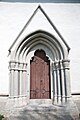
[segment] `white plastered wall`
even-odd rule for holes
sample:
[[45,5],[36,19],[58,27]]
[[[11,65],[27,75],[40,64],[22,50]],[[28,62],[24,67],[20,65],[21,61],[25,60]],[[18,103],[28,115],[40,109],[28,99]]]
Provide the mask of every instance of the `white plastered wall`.
[[[71,82],[72,92],[79,92],[80,94],[80,51],[80,46],[79,48],[80,42],[80,11],[80,4],[51,4],[45,3],[47,4],[40,4],[55,25],[56,26],[71,48],[69,56],[70,61],[71,61],[70,65],[71,71],[70,70],[71,76]],[[8,67],[9,57],[7,57],[8,53],[8,50],[10,46],[13,42],[18,34],[30,17],[38,5],[36,2],[36,4],[18,3],[4,3],[0,2],[0,41],[0,94],[8,94],[9,88],[9,78],[8,73],[9,75]],[[30,25],[27,28],[27,30],[23,35],[21,39],[26,35],[25,33],[30,34],[28,33],[32,32],[38,28],[42,28],[40,27],[43,26],[43,30],[45,30],[47,29],[51,31],[49,32],[56,35],[48,22],[48,28],[46,25],[47,21],[45,19],[37,17],[40,15],[38,14],[37,14]],[[44,19],[45,20],[45,24],[41,24],[44,23]],[[39,23],[37,26],[37,22]]]

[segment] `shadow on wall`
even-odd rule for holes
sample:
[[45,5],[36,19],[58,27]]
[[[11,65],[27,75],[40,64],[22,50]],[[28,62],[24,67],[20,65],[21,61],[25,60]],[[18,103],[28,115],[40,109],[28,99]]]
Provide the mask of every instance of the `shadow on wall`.
[[20,2],[33,3],[47,3],[45,2],[50,3],[80,3],[80,0],[0,0],[2,2]]

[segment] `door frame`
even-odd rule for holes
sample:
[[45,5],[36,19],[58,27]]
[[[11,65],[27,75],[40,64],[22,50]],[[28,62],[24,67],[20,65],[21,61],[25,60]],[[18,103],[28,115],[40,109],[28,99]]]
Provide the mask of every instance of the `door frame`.
[[[51,82],[50,80],[51,88],[51,99],[53,99],[53,86],[52,73],[52,67],[53,61],[51,57],[50,58],[51,54],[53,57],[52,53],[49,48],[48,48],[44,45],[38,45],[40,46],[37,45],[35,46],[33,46],[35,47],[31,49],[28,54],[26,59],[27,61],[27,81],[28,85],[26,86],[28,86],[27,91],[27,100],[28,98],[31,102],[30,95],[30,61],[32,57],[33,57],[35,52],[37,49],[41,49],[45,51],[47,57],[49,58],[50,62],[50,78]],[[43,99],[39,99],[42,100],[43,102]],[[47,49],[47,50],[46,51],[46,49]],[[50,55],[50,56],[49,57],[49,55]],[[33,99],[32,98],[32,100],[33,100]],[[47,100],[47,99],[46,98],[46,100]],[[49,100],[50,100],[50,99],[49,98]]]
[[[31,97],[32,95],[31,95],[31,89],[33,89],[33,87],[31,87],[31,86],[33,86],[33,84],[35,82],[34,79],[37,80],[36,78],[31,78],[31,72],[32,71],[31,68],[33,69],[31,66],[35,62],[33,61],[36,58],[36,55],[35,55],[36,53],[40,53],[41,56],[43,55],[43,58],[42,58],[44,62],[44,65],[46,65],[47,66],[47,72],[48,72],[48,74],[46,74],[46,69],[43,70],[45,74],[46,75],[48,76],[47,87],[45,90],[49,89],[48,95],[44,97],[42,97],[42,99],[51,99],[51,78],[50,78],[50,61],[49,58],[46,55],[45,51],[41,49],[38,49],[35,51],[34,56],[31,58],[31,60],[30,60],[30,99],[41,99],[41,97],[40,96],[42,95],[42,93],[39,93],[41,95],[39,96],[40,98],[35,97],[35,98]],[[35,84],[37,88],[39,88],[40,89],[40,86],[37,85]],[[46,87],[45,84],[46,84],[46,81],[44,81],[44,85]],[[43,75],[43,78],[41,78],[45,80],[44,75]],[[32,75],[33,76],[35,74],[36,71]],[[44,60],[46,59],[47,61]],[[31,81],[33,81],[32,83]],[[40,69],[41,72],[41,69]],[[35,64],[36,65],[36,63]],[[47,63],[45,64],[45,63]],[[34,66],[34,67],[36,67]],[[39,92],[41,92],[39,91]],[[38,57],[38,56],[37,56]],[[40,60],[39,60],[40,61]],[[38,71],[39,72],[39,71]],[[31,85],[32,84],[32,85]],[[46,94],[46,93],[45,93]],[[45,98],[46,97],[46,98]],[[49,98],[48,98],[49,97]]]

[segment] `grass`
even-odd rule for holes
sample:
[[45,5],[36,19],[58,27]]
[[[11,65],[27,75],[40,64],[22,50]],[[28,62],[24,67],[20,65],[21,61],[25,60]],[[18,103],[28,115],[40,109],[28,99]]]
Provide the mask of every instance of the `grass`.
[[0,114],[0,120],[3,120],[1,119],[5,117],[4,116]]

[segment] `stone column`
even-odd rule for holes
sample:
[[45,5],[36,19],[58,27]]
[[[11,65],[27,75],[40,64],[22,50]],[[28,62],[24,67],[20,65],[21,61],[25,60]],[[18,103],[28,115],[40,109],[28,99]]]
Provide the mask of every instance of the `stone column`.
[[64,77],[65,90],[65,95],[66,97],[70,97],[71,95],[71,91],[70,78],[70,70],[69,66],[70,62],[69,60],[63,60],[62,63],[63,65]]
[[9,77],[9,96],[14,96],[14,86],[13,88],[14,84],[14,70],[10,70]]
[[23,64],[21,62],[19,66],[20,70],[20,96],[24,95],[23,94],[23,69],[22,71],[23,67]]
[[55,96],[55,100],[57,97],[57,102],[59,102],[60,94],[60,82],[59,69],[59,61],[55,61],[57,62],[54,62],[53,69],[53,96]]
[[64,72],[62,60],[60,60],[59,65],[59,70],[60,82],[60,87],[61,99],[62,103],[63,101],[63,100],[65,97],[65,90],[64,77]]
[[55,73],[56,70],[54,62],[53,64],[53,68],[52,66],[53,73],[52,71],[53,81],[53,101],[55,101],[55,97],[57,96],[56,93],[56,71]]
[[18,97],[19,95],[19,72],[18,67],[18,63],[15,63],[15,67],[14,72],[15,70],[14,77],[14,97]]
[[61,61],[57,61],[53,63],[53,101],[57,100],[58,103],[62,102],[66,99],[63,98],[66,98],[70,96],[71,95],[70,88],[71,90],[70,84],[70,80],[69,65],[69,60],[59,60]]
[[56,87],[57,97],[57,101],[58,103],[59,93],[59,88],[58,75],[58,64],[59,63],[55,62],[55,66],[56,70],[55,68],[56,76]]
[[23,96],[26,96],[27,94],[27,64],[24,63],[23,66]]
[[13,62],[9,62],[9,72],[10,70],[9,77],[9,97],[13,97],[14,95],[14,69],[15,63]]
[[63,89],[62,78],[62,65],[60,60],[59,63],[59,74],[60,86],[60,92],[61,102],[62,100],[63,93]]

